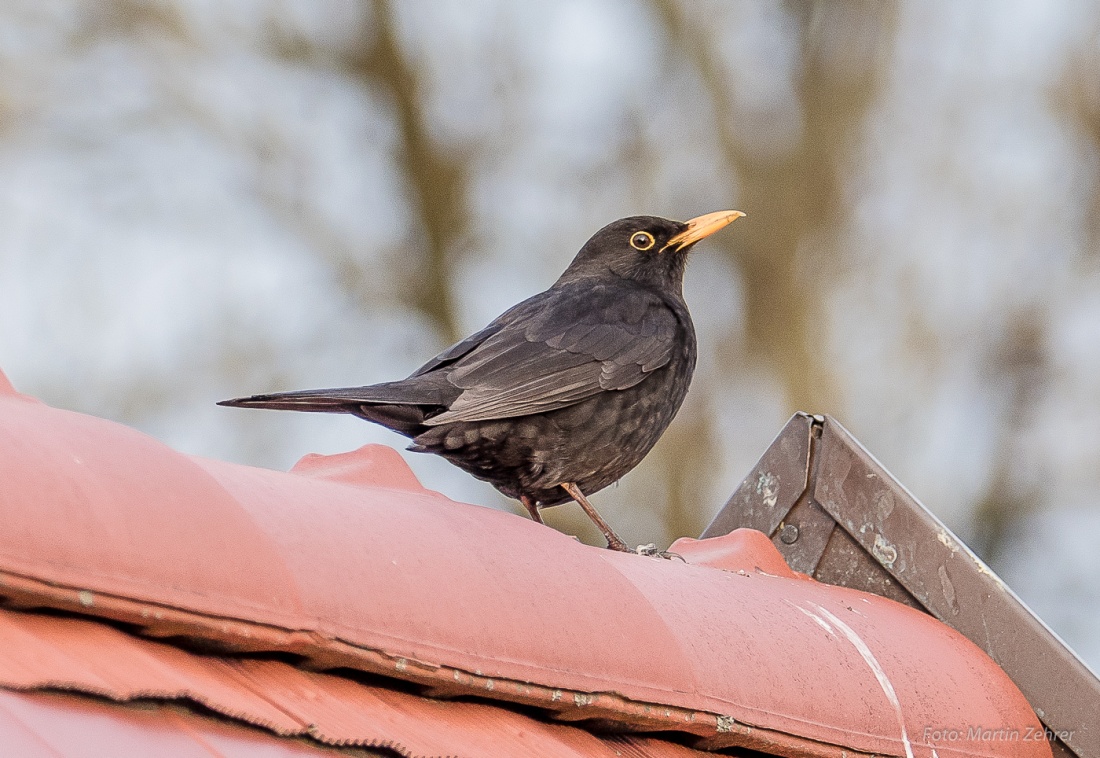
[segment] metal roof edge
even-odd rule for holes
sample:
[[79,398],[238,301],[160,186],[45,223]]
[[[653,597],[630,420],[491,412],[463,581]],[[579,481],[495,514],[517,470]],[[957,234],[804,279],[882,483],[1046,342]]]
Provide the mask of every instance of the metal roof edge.
[[738,527],[754,527],[768,535],[792,568],[827,583],[869,591],[925,611],[963,634],[993,659],[1019,687],[1050,734],[1053,748],[1081,758],[1100,758],[1100,680],[1082,660],[1020,600],[1000,578],[873,457],[835,418],[799,413],[794,415],[702,535],[705,539]]

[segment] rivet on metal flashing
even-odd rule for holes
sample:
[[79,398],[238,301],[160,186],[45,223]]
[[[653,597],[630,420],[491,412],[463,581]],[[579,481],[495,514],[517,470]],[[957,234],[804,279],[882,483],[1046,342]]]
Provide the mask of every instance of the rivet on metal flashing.
[[78,592],[78,602],[85,607],[90,607],[94,605],[94,596],[92,592],[87,590],[82,590]]
[[791,545],[799,539],[799,530],[797,526],[793,524],[785,524],[780,531],[780,540],[785,544]]
[[718,715],[716,721],[716,728],[718,732],[723,733],[732,732],[736,722],[732,717],[728,716]]

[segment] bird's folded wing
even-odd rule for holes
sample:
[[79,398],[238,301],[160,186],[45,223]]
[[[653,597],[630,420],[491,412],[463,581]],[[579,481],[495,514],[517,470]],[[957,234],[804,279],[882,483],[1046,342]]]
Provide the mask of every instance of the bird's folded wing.
[[506,418],[545,412],[571,405],[603,391],[622,390],[638,384],[652,371],[669,363],[681,325],[670,307],[654,293],[634,290],[624,293],[613,287],[599,287],[571,292],[558,292],[552,304],[543,301],[538,308],[516,311],[512,321],[446,368],[448,380],[462,391],[446,412],[426,420],[427,425]]
[[444,368],[460,359],[475,349],[492,335],[500,331],[503,326],[503,320],[509,313],[505,313],[490,325],[476,333],[456,343],[434,357],[415,371],[409,378],[416,377]]

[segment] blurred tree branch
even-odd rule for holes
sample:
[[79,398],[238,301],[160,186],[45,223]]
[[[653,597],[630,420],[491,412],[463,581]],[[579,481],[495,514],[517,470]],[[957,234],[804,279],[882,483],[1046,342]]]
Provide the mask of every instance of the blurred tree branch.
[[976,553],[988,563],[995,565],[1003,555],[1004,548],[1011,538],[1013,527],[1035,508],[1040,498],[1034,484],[1027,482],[1021,472],[1021,448],[1019,438],[1034,421],[1033,410],[1039,406],[1043,389],[1049,385],[1049,361],[1043,346],[1048,326],[1043,313],[1023,310],[1014,320],[995,359],[990,366],[989,387],[1004,386],[1007,390],[1002,424],[997,427],[997,441],[991,481],[984,496],[977,503],[972,517],[975,528],[969,541]]
[[[1100,29],[1094,29],[1092,35],[1092,45],[1086,48],[1086,52],[1073,58],[1053,94],[1055,110],[1073,126],[1089,142],[1093,160],[1100,161]],[[1085,214],[1087,240],[1086,249],[1092,251],[1095,257],[1100,251],[1100,183],[1094,182],[1091,188],[1091,211]]]
[[423,102],[423,91],[420,74],[401,49],[390,3],[385,0],[372,0],[373,36],[348,62],[349,68],[372,88],[384,93],[392,105],[400,143],[398,160],[420,227],[426,256],[421,265],[410,267],[403,278],[404,299],[430,318],[448,343],[461,337],[457,322],[454,297],[450,288],[455,261],[454,252],[457,243],[466,232],[466,186],[468,171],[459,151],[441,148],[432,140]]
[[[777,155],[755,150],[739,136],[732,91],[737,87],[719,62],[707,30],[691,26],[688,17],[675,0],[655,0],[674,48],[687,51],[719,116],[714,124],[723,155],[738,173],[731,181],[731,194],[739,190],[751,220],[738,230],[735,261],[743,276],[747,298],[746,325],[749,355],[778,372],[791,410],[827,410],[835,404],[831,376],[813,339],[820,334],[820,289],[840,258],[835,239],[844,220],[843,174],[856,144],[863,119],[877,92],[879,67],[873,64],[892,44],[895,11],[892,3],[842,2],[792,2],[787,5],[796,22],[792,30],[801,59],[794,76],[801,110],[802,136],[792,148]],[[874,39],[875,46],[860,43]]]
[[[1023,481],[1019,471],[1021,450],[1018,440],[1035,422],[1033,410],[1040,406],[1044,390],[1052,385],[1051,359],[1046,350],[1046,337],[1050,330],[1050,310],[1031,308],[1017,313],[1002,349],[991,367],[991,383],[1008,384],[1009,395],[999,436],[993,474],[986,492],[976,505],[973,515],[974,533],[971,540],[976,552],[986,561],[996,566],[1003,559],[1006,546],[1011,542],[1014,530],[1026,516],[1043,506],[1041,492],[1036,484]],[[1053,109],[1091,144],[1094,161],[1100,157],[1100,55],[1088,48],[1084,55],[1074,56],[1052,92]],[[1095,252],[1100,235],[1100,223],[1097,219],[1100,208],[1100,186],[1094,183],[1087,201],[1094,211],[1083,213],[1084,232],[1088,240],[1083,249]]]
[[[1017,313],[1002,349],[991,367],[991,383],[1008,384],[1009,395],[997,447],[995,466],[990,484],[973,512],[974,533],[971,540],[976,552],[986,561],[996,566],[1003,559],[1006,546],[1011,542],[1014,530],[1025,517],[1044,505],[1042,492],[1036,484],[1023,481],[1019,472],[1021,451],[1017,438],[1026,433],[1035,420],[1034,409],[1040,407],[1043,392],[1053,384],[1051,358],[1047,353],[1046,338],[1050,330],[1050,309],[1030,308]],[[1074,56],[1053,91],[1053,110],[1090,142],[1094,161],[1100,159],[1100,54],[1091,46],[1084,55]],[[1088,238],[1083,250],[1095,253],[1100,236],[1100,186],[1094,182],[1087,202],[1093,211],[1083,213],[1084,234]]]
[[[653,0],[670,48],[685,52],[713,104],[714,128],[724,159],[738,174],[730,179],[729,195],[739,192],[749,217],[727,250],[741,274],[746,298],[745,319],[747,361],[760,363],[778,375],[790,410],[829,411],[837,402],[825,355],[816,342],[822,335],[822,292],[843,254],[838,245],[844,218],[843,174],[856,145],[864,117],[878,90],[876,60],[892,47],[896,12],[893,3],[842,2],[792,2],[786,6],[796,23],[790,28],[801,56],[794,76],[801,113],[801,137],[791,148],[778,154],[756,150],[739,135],[733,93],[737,86],[720,62],[711,30],[692,23],[689,11],[677,0]],[[671,534],[697,533],[700,529],[698,503],[704,495],[705,473],[712,463],[709,413],[702,411],[681,419],[670,432],[679,444],[665,458],[668,469],[670,529]]]

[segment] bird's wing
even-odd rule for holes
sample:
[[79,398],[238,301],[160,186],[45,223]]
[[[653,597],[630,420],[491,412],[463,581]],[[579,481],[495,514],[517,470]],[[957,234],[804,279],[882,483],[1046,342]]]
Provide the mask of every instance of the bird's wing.
[[514,308],[508,321],[446,368],[448,381],[462,391],[447,411],[424,421],[428,425],[505,418],[541,413],[569,406],[603,391],[623,390],[640,382],[652,371],[670,362],[678,331],[683,328],[672,308],[654,292],[638,288],[591,284],[549,291]]
[[488,326],[480,331],[454,344],[430,360],[414,372],[410,377],[417,377],[449,366],[475,349],[491,336],[502,329],[506,319],[515,307],[501,316]]

